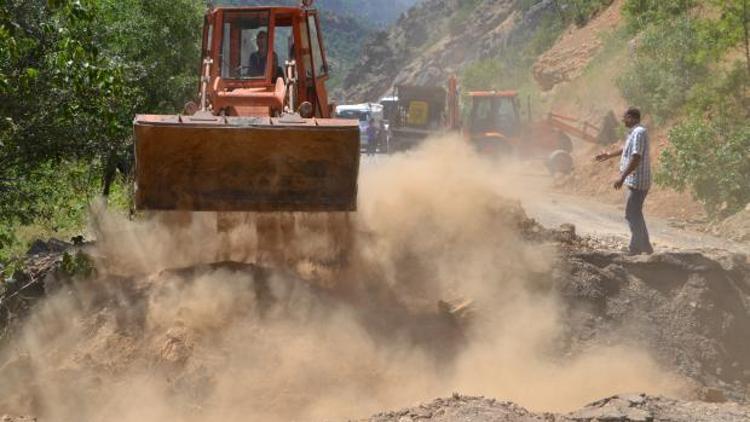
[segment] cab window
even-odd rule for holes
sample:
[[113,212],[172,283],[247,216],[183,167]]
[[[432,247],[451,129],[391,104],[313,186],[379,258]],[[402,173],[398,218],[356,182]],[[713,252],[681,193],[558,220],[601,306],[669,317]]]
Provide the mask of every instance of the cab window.
[[324,58],[320,39],[316,22],[316,15],[308,15],[308,24],[311,46],[313,57],[313,64],[315,67],[315,76],[320,77],[327,74],[327,67]]
[[269,59],[272,55],[274,61],[278,60],[275,54],[269,54],[269,12],[244,12],[242,13],[227,13],[224,18],[221,47],[221,77],[231,79],[264,79]]
[[475,98],[472,113],[472,126],[475,131],[490,131],[494,129],[492,107],[492,103],[489,99],[483,98]]
[[278,62],[277,73],[276,77],[284,77],[284,69],[286,61],[296,60],[295,46],[293,26],[294,16],[285,14],[274,14],[274,53],[277,57]]
[[518,117],[516,113],[516,109],[513,97],[501,97],[496,99],[495,104],[495,108],[494,115],[495,113],[494,124],[497,129],[509,134],[515,134],[518,124]]

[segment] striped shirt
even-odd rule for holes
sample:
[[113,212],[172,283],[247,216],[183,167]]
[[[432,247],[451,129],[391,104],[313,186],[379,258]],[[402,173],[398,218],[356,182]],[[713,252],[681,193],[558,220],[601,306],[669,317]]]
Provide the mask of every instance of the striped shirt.
[[643,190],[649,190],[651,186],[651,175],[649,145],[649,138],[645,127],[639,124],[632,128],[630,131],[623,150],[620,163],[620,173],[624,172],[627,168],[632,156],[636,154],[641,155],[641,160],[635,170],[629,174],[625,180],[624,184],[634,189]]

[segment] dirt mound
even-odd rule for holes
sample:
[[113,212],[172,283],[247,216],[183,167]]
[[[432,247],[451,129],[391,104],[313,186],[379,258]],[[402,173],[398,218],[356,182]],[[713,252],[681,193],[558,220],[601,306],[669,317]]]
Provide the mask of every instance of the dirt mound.
[[750,407],[733,403],[718,404],[692,401],[680,401],[662,397],[654,397],[641,394],[639,395],[619,395],[595,402],[578,411],[562,416],[561,421],[613,421],[634,422],[647,421],[694,422],[736,422],[747,420],[750,416]]
[[428,403],[423,404],[416,407],[394,411],[380,413],[368,419],[364,419],[359,422],[410,422],[421,420],[440,422],[457,421],[463,420],[480,422],[499,421],[544,421],[543,417],[535,415],[522,407],[510,402],[506,402],[478,397],[462,396],[455,393],[452,397],[444,399],[440,398]]
[[718,390],[732,400],[747,400],[750,392],[750,339],[747,335],[750,331],[750,267],[745,256],[725,254],[713,258],[697,253],[662,253],[651,256],[630,257],[619,254],[595,252],[572,253],[567,259],[568,272],[561,276],[556,285],[569,307],[566,320],[570,331],[571,348],[575,349],[580,343],[613,341],[624,336],[648,349],[663,362],[696,382],[702,389],[698,395],[710,399]]
[[733,404],[712,404],[700,402],[680,401],[644,395],[624,395],[611,397],[591,404],[580,410],[567,414],[533,413],[514,403],[479,397],[462,396],[455,394],[450,398],[440,399],[415,407],[396,411],[382,413],[360,422],[406,422],[423,421],[446,422],[461,421],[486,422],[531,422],[535,421],[556,422],[612,421],[627,422],[661,421],[680,422],[735,422],[746,421],[750,416],[750,407]]
[[[179,415],[191,409],[214,416],[216,403],[231,400],[224,388],[238,388],[254,397],[243,408],[275,420],[312,414],[328,415],[308,406],[346,386],[368,396],[368,384],[385,382],[397,397],[404,393],[395,384],[404,377],[413,378],[401,387],[423,389],[422,397],[440,392],[426,386],[441,380],[432,370],[449,374],[471,362],[478,362],[491,376],[497,368],[484,366],[482,354],[472,353],[474,332],[487,336],[485,297],[466,304],[443,303],[430,309],[377,284],[369,284],[367,297],[351,297],[317,287],[291,273],[281,273],[251,264],[227,262],[161,271],[147,276],[71,280],[51,266],[44,285],[58,292],[52,300],[37,306],[30,320],[43,330],[23,338],[36,344],[43,339],[47,343],[44,354],[28,349],[31,343],[13,343],[28,352],[1,356],[0,377],[6,380],[26,379],[23,389],[12,383],[0,388],[0,409],[19,409],[24,413],[99,420],[102,407],[117,406],[102,384],[129,389],[140,386],[168,403],[156,414]],[[610,367],[618,358],[606,345],[626,345],[648,353],[689,380],[687,396],[712,401],[745,400],[750,378],[749,340],[745,334],[750,331],[750,266],[744,257],[729,255],[709,257],[696,253],[666,253],[643,258],[579,249],[580,240],[569,229],[548,230],[525,218],[521,208],[508,201],[507,221],[520,222],[519,230],[540,245],[553,239],[562,251],[550,273],[545,270],[528,279],[538,301],[544,301],[550,288],[559,299],[562,329],[543,333],[542,349],[562,365],[578,367],[578,359],[593,350],[605,356],[602,363]],[[677,421],[705,414],[708,420],[730,420],[748,409],[662,399],[625,397],[598,402],[568,415],[534,414],[513,403],[455,396],[413,409],[377,415],[370,421],[440,420],[592,420],[597,415],[635,421],[672,414]],[[394,373],[377,361],[392,354],[416,367]],[[287,395],[271,398],[287,388],[291,395],[303,394],[302,407],[290,406]],[[70,408],[53,400],[71,395],[87,400]],[[373,403],[398,403],[402,401],[379,392]],[[250,388],[236,376],[267,380]],[[367,412],[354,403],[344,414],[354,416]],[[247,358],[269,369],[245,369]],[[503,356],[493,353],[491,362],[502,365]],[[565,376],[551,366],[549,378]],[[318,391],[305,387],[314,377]],[[282,381],[272,376],[279,370],[286,374]],[[332,346],[340,361],[331,363]],[[393,341],[408,347],[392,349]],[[462,381],[447,384],[461,389]],[[390,351],[381,357],[378,347]],[[74,318],[72,328],[64,317]],[[144,420],[156,420],[147,412]],[[361,369],[363,357],[370,362]]]
[[750,242],[750,205],[749,203],[745,209],[731,216],[716,226],[713,230],[715,233],[732,240],[740,242]]

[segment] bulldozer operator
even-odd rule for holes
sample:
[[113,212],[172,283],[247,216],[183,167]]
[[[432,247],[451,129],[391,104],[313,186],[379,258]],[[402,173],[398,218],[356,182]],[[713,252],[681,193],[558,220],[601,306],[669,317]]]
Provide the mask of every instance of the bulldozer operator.
[[[268,33],[265,31],[259,31],[256,37],[256,43],[257,51],[250,54],[248,65],[248,76],[255,77],[265,75],[268,55]],[[273,59],[273,70],[274,68],[273,80],[283,76],[283,71],[278,63],[278,56],[275,51],[272,53]]]

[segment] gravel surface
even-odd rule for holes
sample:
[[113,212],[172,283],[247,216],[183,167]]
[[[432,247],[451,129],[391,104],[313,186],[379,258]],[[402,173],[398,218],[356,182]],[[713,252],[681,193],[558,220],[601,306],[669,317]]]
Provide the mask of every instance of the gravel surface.
[[359,422],[412,422],[421,421],[444,422],[528,422],[535,421],[558,422],[647,422],[651,421],[674,422],[745,422],[750,420],[750,407],[729,403],[717,404],[701,402],[681,401],[638,394],[615,396],[592,403],[581,409],[567,414],[533,413],[513,403],[487,398],[455,395],[449,398],[439,399],[410,408],[378,414]]

